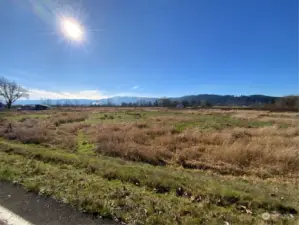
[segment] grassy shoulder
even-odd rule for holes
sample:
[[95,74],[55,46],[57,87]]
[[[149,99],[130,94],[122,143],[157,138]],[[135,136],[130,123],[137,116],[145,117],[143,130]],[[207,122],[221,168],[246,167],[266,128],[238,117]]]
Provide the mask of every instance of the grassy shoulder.
[[[26,145],[2,140],[0,146],[0,179],[19,182],[30,190],[50,195],[83,211],[95,213],[132,224],[222,224],[226,221],[232,224],[258,224],[262,221],[261,214],[268,213],[272,216],[268,222],[283,224],[293,224],[297,216],[299,201],[299,184],[295,182],[282,182],[279,178],[266,181],[250,177],[240,177],[222,176],[202,171],[193,171],[175,167],[159,167],[140,163],[128,162],[117,158],[92,155],[88,149],[72,153],[57,149],[53,149],[32,145]],[[84,137],[79,135],[80,144],[84,143]],[[87,146],[83,145],[83,149]]]

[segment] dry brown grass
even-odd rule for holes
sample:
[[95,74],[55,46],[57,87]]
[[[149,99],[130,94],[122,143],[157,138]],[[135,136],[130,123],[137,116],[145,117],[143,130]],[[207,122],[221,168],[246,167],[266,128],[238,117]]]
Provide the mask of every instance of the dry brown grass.
[[[39,112],[35,114],[26,112],[25,113],[11,114],[7,118],[1,118],[0,125],[0,135],[7,139],[20,141],[27,144],[31,143],[64,148],[72,151],[76,149],[76,143],[78,132],[83,131],[87,139],[96,146],[96,152],[107,155],[134,161],[140,161],[156,165],[162,165],[171,164],[191,168],[210,169],[222,173],[249,174],[254,174],[271,176],[275,175],[298,176],[299,172],[299,136],[298,113],[274,113],[263,111],[232,110],[228,112],[221,110],[173,110],[152,108],[135,111],[124,108],[119,109],[115,108],[71,108],[67,111],[55,110],[47,112],[48,117],[37,117],[43,115]],[[224,118],[223,126],[216,129],[200,129],[195,126],[188,126],[181,130],[176,129],[176,123],[191,123],[201,115],[213,117],[202,117],[210,120],[212,126],[216,125],[213,118],[219,121]],[[230,116],[234,118],[250,121],[273,121],[272,126],[267,125],[243,127],[242,123],[237,123],[222,116]],[[133,117],[131,121],[117,123],[117,117],[112,113],[129,113],[143,113],[147,116]],[[104,121],[100,120],[92,124],[85,122],[95,113],[110,113]],[[229,124],[230,122],[234,122],[233,126]],[[12,120],[10,118],[20,118]]]
[[157,165],[165,164],[165,160],[171,156],[168,152],[152,144],[152,139],[158,136],[165,135],[165,133],[169,131],[165,129],[149,128],[146,123],[138,123],[134,124],[124,124],[120,125],[110,124],[106,124],[94,126],[88,131],[87,130],[89,136],[93,137],[93,142],[98,144],[96,150],[97,152],[111,156],[116,156],[124,158],[129,160],[136,161],[140,161],[147,162],[152,164]]
[[64,132],[69,133],[74,135],[77,134],[78,131],[86,128],[90,127],[90,124],[89,124],[82,122],[74,122],[72,123],[68,123],[60,125],[59,130],[63,130]]
[[263,172],[273,174],[298,174],[299,166],[299,128],[288,128],[283,130],[275,127],[245,129],[241,128],[227,129],[220,132],[201,132],[197,130],[189,130],[178,135],[174,135],[161,138],[158,143],[164,145],[165,149],[172,150],[175,148],[176,160],[182,164],[190,167],[198,165],[200,168],[204,164],[208,168],[217,165],[222,165],[234,167],[238,170],[244,170],[244,172]]
[[[10,121],[8,120],[3,120],[0,125],[0,136],[10,140],[16,140],[21,142],[25,144],[40,144],[46,146],[55,147],[59,147],[71,150],[75,150],[76,146],[76,133],[78,130],[88,126],[88,125],[80,123],[74,123],[62,124],[66,121],[71,122],[80,120],[85,117],[76,115],[69,118],[70,119],[64,119],[68,116],[64,115],[54,119],[52,118],[45,119],[29,118],[23,118],[17,121],[17,120]],[[57,129],[57,122],[64,125],[62,129]]]
[[70,113],[66,112],[61,112],[63,113],[58,113],[51,118],[51,120],[55,126],[59,126],[59,125],[68,123],[77,122],[83,121],[88,118],[88,113],[80,112],[74,112]]
[[51,124],[45,121],[40,121],[36,119],[25,119],[27,120],[22,120],[22,122],[13,121],[13,122],[6,121],[2,123],[1,122],[1,127],[0,132],[1,136],[11,140],[18,140],[24,143],[28,144],[32,143],[36,144],[40,144],[46,142],[48,142],[53,136],[53,134],[51,128]]
[[240,111],[232,111],[231,114],[234,118],[254,119],[257,119],[261,121],[272,121],[276,122],[285,123],[293,125],[299,125],[299,113],[291,112],[280,113],[263,111],[256,111],[250,110],[252,111],[245,111],[247,110],[242,111],[238,110]]
[[[93,137],[93,142],[97,144],[97,151],[103,154],[120,157],[131,160],[147,162],[153,164],[179,164],[185,167],[194,168],[203,168],[212,169],[216,167],[221,169],[231,168],[246,174],[298,175],[299,165],[299,126],[293,126],[288,128],[282,129],[275,125],[266,127],[254,128],[238,128],[238,127],[216,131],[202,131],[195,128],[176,133],[172,125],[167,123],[172,123],[180,119],[181,116],[177,117],[172,116],[168,117],[158,117],[152,118],[150,123],[134,124],[102,124],[94,126],[90,130],[89,136]],[[151,123],[156,120],[156,123]]]

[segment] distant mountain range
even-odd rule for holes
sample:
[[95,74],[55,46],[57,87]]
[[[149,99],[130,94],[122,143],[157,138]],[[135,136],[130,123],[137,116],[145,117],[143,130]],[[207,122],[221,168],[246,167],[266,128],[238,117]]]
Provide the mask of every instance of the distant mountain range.
[[31,105],[37,104],[62,105],[66,104],[75,105],[108,105],[106,104],[115,105],[120,105],[123,103],[133,103],[133,104],[137,103],[141,101],[148,102],[153,102],[159,98],[136,97],[135,97],[123,96],[125,97],[120,96],[116,96],[110,98],[97,100],[87,99],[56,99],[36,100],[18,100],[13,104],[16,105],[28,105],[33,104]]
[[[179,97],[175,97],[167,98],[172,102],[189,102],[189,104],[197,104],[202,101],[207,101],[213,105],[224,105],[222,106],[233,105],[239,106],[243,105],[262,104],[272,103],[278,99],[279,97],[260,95],[239,96],[227,95],[200,94],[198,94],[200,95],[192,95]],[[65,105],[63,104],[72,105],[121,105],[122,103],[129,104],[140,104],[149,103],[149,102],[153,104],[162,98],[135,97],[125,96],[116,96],[110,98],[97,100],[85,99],[65,99],[33,100],[20,100],[16,101],[15,105],[41,104],[60,105]]]
[[102,99],[98,101],[94,101],[94,104],[104,105],[108,104],[117,105],[121,105],[123,103],[133,103],[133,104],[137,103],[144,102],[148,103],[149,102],[153,103],[154,101],[158,100],[158,98],[140,97],[136,97],[120,96],[116,96],[114,97],[109,98],[105,99]]
[[24,99],[26,100],[18,100],[13,104],[16,105],[29,105],[42,104],[59,105],[59,104],[61,105],[66,103],[71,104],[86,105],[90,105],[96,100],[86,99],[56,99],[38,100],[28,100]]

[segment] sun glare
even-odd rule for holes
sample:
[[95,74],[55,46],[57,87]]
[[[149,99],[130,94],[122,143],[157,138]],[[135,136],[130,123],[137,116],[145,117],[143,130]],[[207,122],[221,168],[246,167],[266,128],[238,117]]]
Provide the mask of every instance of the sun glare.
[[84,37],[84,33],[83,29],[80,24],[76,21],[72,19],[68,18],[62,18],[60,22],[62,31],[65,36],[69,39],[70,39],[74,41],[79,41],[77,42],[83,41]]

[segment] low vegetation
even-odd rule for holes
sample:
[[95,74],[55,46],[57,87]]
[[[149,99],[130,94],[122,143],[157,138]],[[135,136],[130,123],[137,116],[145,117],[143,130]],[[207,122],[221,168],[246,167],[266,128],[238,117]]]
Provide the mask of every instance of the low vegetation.
[[70,108],[62,110],[56,109],[40,112],[5,112],[0,115],[0,179],[20,183],[29,190],[48,195],[73,206],[82,211],[96,214],[129,224],[295,224],[298,218],[299,208],[299,134],[298,113],[278,113],[262,111],[228,111],[208,109],[194,110],[172,110],[157,108],[141,108],[134,110],[127,108]]

